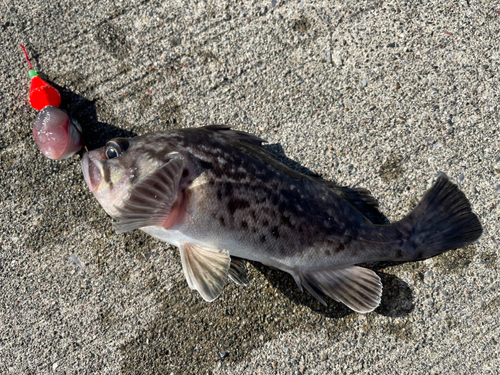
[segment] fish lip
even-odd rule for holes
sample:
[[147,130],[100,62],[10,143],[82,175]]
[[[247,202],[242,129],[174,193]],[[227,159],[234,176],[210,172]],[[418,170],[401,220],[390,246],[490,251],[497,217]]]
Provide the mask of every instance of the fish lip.
[[100,164],[99,161],[91,157],[89,153],[84,153],[81,163],[84,179],[88,186],[93,193],[99,186],[102,180],[101,168],[99,168]]

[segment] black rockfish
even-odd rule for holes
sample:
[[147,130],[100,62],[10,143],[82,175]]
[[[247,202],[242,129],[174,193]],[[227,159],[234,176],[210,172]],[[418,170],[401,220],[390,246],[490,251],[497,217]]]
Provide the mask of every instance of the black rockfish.
[[374,225],[370,219],[370,214],[376,210],[377,202],[367,190],[338,187],[332,183],[298,173],[276,160],[262,145],[264,141],[252,135],[221,126],[209,127],[158,132],[129,139],[120,138],[109,141],[105,147],[85,154],[81,163],[86,183],[106,212],[116,220],[115,227],[118,233],[139,229],[180,249],[183,270],[190,288],[197,290],[205,300],[212,301],[220,295],[228,277],[239,284],[247,284],[246,268],[243,259],[257,261],[290,273],[300,288],[304,287],[321,302],[324,294],[360,313],[372,311],[379,305],[382,291],[381,278],[374,272],[354,264],[379,261],[409,261],[425,259],[452,249],[465,246],[477,240],[483,231],[464,194],[442,174],[415,208],[404,219],[389,225]]

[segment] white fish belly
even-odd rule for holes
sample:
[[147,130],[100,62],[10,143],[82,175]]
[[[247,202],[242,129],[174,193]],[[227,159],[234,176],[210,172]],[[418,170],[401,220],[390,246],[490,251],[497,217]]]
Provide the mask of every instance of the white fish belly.
[[264,264],[285,270],[290,269],[286,264],[286,259],[275,259],[272,257],[268,256],[263,252],[257,251],[251,247],[244,246],[239,242],[225,238],[225,239],[215,236],[201,240],[195,236],[187,235],[185,232],[178,229],[167,229],[157,226],[150,226],[141,228],[142,231],[158,239],[175,246],[180,247],[185,244],[196,244],[216,249],[227,250],[231,256],[239,257],[245,259],[260,262]]

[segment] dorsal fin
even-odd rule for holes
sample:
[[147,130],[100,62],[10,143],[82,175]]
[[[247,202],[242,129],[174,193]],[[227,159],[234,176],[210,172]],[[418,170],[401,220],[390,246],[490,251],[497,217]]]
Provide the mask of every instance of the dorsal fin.
[[233,130],[229,126],[215,125],[201,128],[214,131],[223,136],[224,140],[239,150],[252,156],[276,170],[296,180],[303,181],[310,181],[324,186],[335,193],[350,204],[367,219],[374,224],[388,224],[389,222],[385,216],[378,210],[378,202],[367,189],[359,188],[355,188],[341,187],[333,182],[324,180],[320,177],[310,176],[298,172],[279,161],[274,154],[261,145],[266,141],[254,135],[245,132]]
[[383,224],[389,224],[389,222],[385,216],[379,211],[377,199],[372,196],[370,191],[364,188],[357,188],[339,187],[327,182],[328,188],[336,193],[340,197],[352,205],[360,213],[374,224],[380,225]]
[[276,158],[277,157],[261,144],[267,141],[249,133],[233,130],[228,126],[211,125],[199,129],[204,129],[214,131],[222,136],[224,142],[244,153],[245,153],[278,171],[296,180],[303,181],[308,179],[312,180],[313,178],[298,172],[284,164]]
[[261,146],[266,140],[260,138],[252,134],[242,131],[232,130],[230,126],[218,125],[211,125],[203,127],[205,129],[215,131],[221,134],[227,135],[228,136],[233,137],[241,141],[248,142]]

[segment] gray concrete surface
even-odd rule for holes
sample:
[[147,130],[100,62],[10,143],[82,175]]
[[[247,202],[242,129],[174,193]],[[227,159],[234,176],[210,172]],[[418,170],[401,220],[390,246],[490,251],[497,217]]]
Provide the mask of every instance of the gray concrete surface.
[[[499,126],[500,4],[495,1],[255,1],[40,1],[0,1],[0,374],[255,374],[467,374],[499,374],[499,328],[500,138]],[[112,232],[110,220],[84,185],[78,156],[59,163],[43,157],[30,136],[35,114],[27,100],[29,80],[19,41],[25,44],[36,68],[63,91],[64,107],[82,123],[90,147],[96,147],[115,134],[140,134],[161,129],[227,124],[267,139],[274,153],[299,170],[303,168],[344,185],[358,184],[370,189],[391,222],[399,219],[415,205],[439,170],[458,181],[484,225],[484,234],[477,244],[425,261],[400,265],[378,264],[385,287],[381,306],[373,313],[361,316],[332,301],[326,309],[298,290],[290,276],[255,264],[250,267],[251,284],[247,289],[228,285],[220,299],[209,305],[186,287],[177,250],[136,231],[122,236]]]

